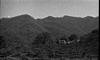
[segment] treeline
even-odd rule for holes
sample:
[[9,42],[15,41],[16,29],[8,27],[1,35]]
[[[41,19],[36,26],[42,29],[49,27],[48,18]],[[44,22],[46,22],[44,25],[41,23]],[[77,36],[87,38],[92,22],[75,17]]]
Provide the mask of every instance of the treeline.
[[[31,52],[29,53],[28,51],[26,54],[27,58],[28,57],[36,58],[34,57],[43,58],[47,58],[45,57],[49,58],[53,58],[66,57],[73,58],[77,57],[80,58],[91,55],[95,55],[98,56],[98,50],[99,42],[98,44],[99,38],[99,29],[96,29],[94,30],[89,33],[84,35],[85,36],[80,36],[80,37],[75,34],[73,34],[67,37],[68,36],[64,36],[56,38],[52,34],[47,32],[43,32],[38,34],[30,45]],[[0,36],[0,57],[8,56],[14,54],[12,51],[15,49],[11,49],[7,48],[10,46],[6,45],[9,43],[7,43],[8,41],[3,37],[5,36]],[[16,47],[15,50],[18,49],[20,49],[20,47]]]

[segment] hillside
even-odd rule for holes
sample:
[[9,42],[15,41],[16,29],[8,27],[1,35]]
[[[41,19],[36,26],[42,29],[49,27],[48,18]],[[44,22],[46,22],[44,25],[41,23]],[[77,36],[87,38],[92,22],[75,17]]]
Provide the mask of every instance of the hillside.
[[[80,17],[70,17],[72,16],[56,17],[48,16],[48,17],[41,19],[35,19],[32,17],[26,14],[24,15],[22,15],[10,18],[4,18],[0,19],[0,59],[2,55],[5,56],[20,54],[25,54],[23,53],[30,54],[29,52],[34,55],[32,58],[36,55],[36,56],[38,55],[44,57],[42,56],[47,56],[44,54],[48,54],[49,57],[58,57],[65,56],[69,57],[74,56],[73,52],[74,54],[74,51],[76,56],[77,52],[79,52],[79,57],[80,56],[82,55],[80,54],[84,52],[84,47],[87,50],[86,53],[89,52],[89,54],[93,54],[97,55],[98,51],[96,53],[92,51],[98,50],[98,35],[97,30],[95,33],[91,33],[94,29],[98,29],[99,19],[98,17],[90,17],[90,16],[82,18]],[[61,40],[59,38],[61,37],[67,40],[68,38],[71,34],[75,34],[82,37],[81,43],[75,43],[75,41],[73,45],[73,43],[68,45],[69,44],[64,45],[57,42],[57,41]],[[57,56],[53,54],[54,53],[58,54],[57,55]],[[76,45],[78,45],[77,49],[76,50]],[[74,38],[77,39],[77,37]],[[37,48],[39,49],[34,49]],[[83,51],[81,52],[78,51]],[[42,54],[44,55],[41,55]]]
[[99,20],[99,18],[97,17],[90,17],[90,16],[82,18],[80,17],[73,17],[69,16],[59,17],[55,17],[49,16],[42,19],[35,19],[30,16],[26,14],[24,15],[18,16],[10,18],[4,18],[0,19],[1,23],[0,21],[0,35],[3,34],[7,35],[8,32],[8,34],[10,33],[11,35],[11,32],[13,36],[16,35],[22,38],[23,35],[23,39],[26,39],[26,37],[30,37],[30,39],[35,39],[33,38],[37,33],[44,32],[49,32],[53,34],[51,35],[54,35],[58,37],[59,36],[64,35],[68,36],[72,34],[76,34],[80,36],[86,34],[92,30],[98,28]]
[[55,34],[56,35],[58,35],[58,33],[61,34],[59,33],[67,35],[68,37],[71,33],[72,34],[82,35],[87,33],[94,29],[98,28],[98,23],[99,25],[98,18],[92,17],[83,17],[85,18],[77,17],[66,16],[62,17],[55,17],[49,16],[43,19],[39,19],[38,22],[38,23],[43,25],[43,27],[44,27],[49,31]]

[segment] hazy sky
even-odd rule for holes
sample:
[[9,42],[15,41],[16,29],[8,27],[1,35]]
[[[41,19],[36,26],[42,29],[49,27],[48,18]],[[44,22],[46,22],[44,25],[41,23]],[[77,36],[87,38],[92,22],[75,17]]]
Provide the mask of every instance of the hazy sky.
[[81,17],[88,16],[98,16],[99,12],[98,14],[99,7],[99,3],[98,1],[100,0],[1,0],[0,11],[0,17],[15,16],[23,14],[29,14],[35,18],[37,18],[49,16],[65,16],[63,15],[77,16]]

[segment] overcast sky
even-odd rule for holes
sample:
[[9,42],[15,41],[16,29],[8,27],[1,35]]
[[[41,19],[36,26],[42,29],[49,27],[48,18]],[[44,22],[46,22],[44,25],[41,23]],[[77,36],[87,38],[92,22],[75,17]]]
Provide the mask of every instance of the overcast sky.
[[65,16],[63,15],[76,16],[80,17],[89,16],[98,16],[99,5],[99,1],[98,3],[99,0],[1,0],[0,7],[1,5],[0,10],[0,17],[15,16],[23,14],[28,14],[34,17],[35,18],[40,18],[48,16]]

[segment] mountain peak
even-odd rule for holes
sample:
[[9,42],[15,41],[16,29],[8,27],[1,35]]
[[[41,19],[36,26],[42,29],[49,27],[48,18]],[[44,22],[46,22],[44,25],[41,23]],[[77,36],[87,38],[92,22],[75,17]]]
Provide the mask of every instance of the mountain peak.
[[48,16],[43,19],[52,19],[56,18],[52,16]]
[[22,14],[24,15],[21,15],[13,17],[14,18],[23,19],[21,18],[28,19],[35,19],[33,17],[27,14]]

